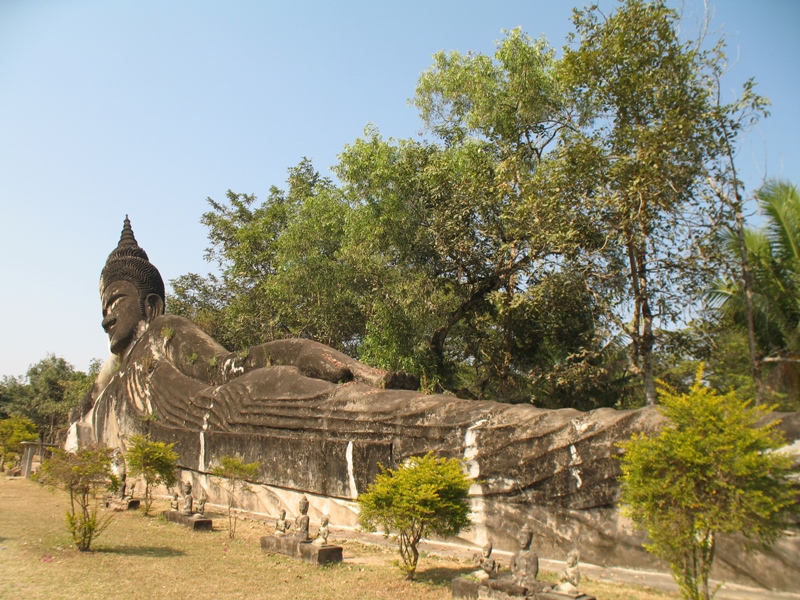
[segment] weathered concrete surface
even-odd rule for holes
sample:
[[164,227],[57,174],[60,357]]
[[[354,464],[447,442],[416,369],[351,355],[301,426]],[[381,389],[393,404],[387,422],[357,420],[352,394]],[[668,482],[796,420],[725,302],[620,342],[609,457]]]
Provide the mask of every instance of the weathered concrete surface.
[[342,561],[342,547],[333,545],[320,546],[313,544],[309,541],[301,542],[298,538],[288,535],[286,536],[262,536],[260,542],[262,550],[304,560],[317,565],[323,565]]
[[184,514],[178,511],[170,510],[162,513],[168,521],[183,525],[188,527],[195,531],[211,531],[213,527],[213,522],[210,518],[203,517],[197,514],[189,515]]
[[[237,455],[247,462],[260,461],[257,495],[240,499],[246,509],[273,515],[282,507],[292,516],[295,501],[304,493],[319,507],[327,503],[333,524],[354,526],[357,520],[354,500],[377,475],[379,463],[393,468],[410,456],[429,452],[464,460],[470,474],[480,481],[470,489],[475,527],[459,539],[481,546],[490,539],[498,550],[515,550],[515,533],[526,523],[534,530],[540,557],[559,557],[579,545],[586,562],[661,570],[667,567],[642,549],[643,537],[614,509],[619,495],[618,444],[635,432],[656,431],[664,419],[654,407],[626,412],[604,409],[583,413],[571,409],[546,410],[527,405],[511,405],[379,388],[354,381],[343,385],[309,377],[298,365],[278,365],[263,346],[244,357],[230,354],[188,320],[167,314],[156,318],[126,354],[98,377],[85,413],[74,422],[71,441],[97,441],[124,450],[130,434],[147,433],[157,440],[174,443],[185,473],[202,480],[222,455]],[[738,541],[720,541],[715,576],[731,581],[800,590],[800,543],[796,537],[780,541],[775,552],[743,558]],[[784,415],[783,426],[791,442],[800,437],[800,415]],[[201,485],[212,503],[215,486]],[[300,362],[300,353],[283,357]]]
[[138,510],[140,506],[140,500],[131,498],[111,498],[106,503],[106,507],[115,511]]

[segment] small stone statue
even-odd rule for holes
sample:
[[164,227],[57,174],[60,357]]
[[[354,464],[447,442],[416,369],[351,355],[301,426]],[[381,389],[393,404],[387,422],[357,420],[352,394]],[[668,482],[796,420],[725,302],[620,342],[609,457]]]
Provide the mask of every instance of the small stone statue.
[[578,567],[580,556],[578,549],[572,549],[567,556],[567,564],[565,570],[561,572],[559,577],[560,583],[555,587],[553,591],[574,595],[579,593],[578,587],[580,583],[581,576]]
[[531,548],[533,537],[533,533],[526,524],[519,532],[518,540],[520,549],[512,559],[510,566],[514,583],[530,590],[538,590],[539,584],[536,580],[539,568],[538,557]]
[[122,472],[120,476],[120,483],[116,495],[120,499],[124,499],[126,496],[126,486],[127,488],[126,479],[126,473]]
[[184,487],[183,506],[181,512],[182,514],[189,515],[193,514],[193,499],[191,494],[192,492],[192,484],[189,482],[185,482]]
[[276,522],[275,527],[275,535],[279,535],[282,536],[286,534],[290,527],[290,524],[286,520],[286,511],[282,508],[279,513],[279,518]]
[[207,498],[205,492],[203,492],[200,497],[195,507],[195,511],[198,515],[203,516],[204,514],[204,509]]
[[497,561],[491,557],[493,549],[491,542],[487,542],[482,549],[482,553],[474,556],[474,561],[480,568],[470,575],[482,580],[492,578],[496,576],[498,569]]
[[300,499],[299,504],[300,516],[296,518],[294,528],[294,536],[300,539],[300,541],[308,541],[309,537],[309,518],[307,514],[309,507],[309,502],[305,495]]
[[178,510],[179,506],[178,492],[174,492],[171,498],[170,503],[170,508],[173,510]]
[[314,545],[323,546],[328,546],[329,526],[329,515],[324,515],[321,520],[320,527],[316,537],[313,542]]

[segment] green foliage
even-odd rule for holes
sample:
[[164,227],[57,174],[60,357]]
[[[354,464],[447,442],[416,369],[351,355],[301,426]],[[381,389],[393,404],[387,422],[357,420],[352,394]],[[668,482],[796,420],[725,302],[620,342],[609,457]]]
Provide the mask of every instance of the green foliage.
[[36,426],[32,421],[23,417],[12,417],[6,419],[0,420],[0,465],[4,465],[8,462],[12,463],[17,460],[21,452],[21,442],[26,441],[35,441],[39,438]]
[[374,482],[358,499],[360,525],[371,532],[380,527],[388,537],[391,531],[397,532],[403,569],[409,579],[413,579],[419,556],[417,545],[426,534],[433,534],[445,537],[455,535],[471,525],[468,495],[471,481],[463,472],[461,463],[456,459],[436,458],[431,452],[422,457],[411,457],[397,470],[383,469]]
[[[582,126],[566,139],[564,150],[572,169],[565,174],[564,187],[568,195],[584,195],[585,205],[604,230],[603,250],[590,258],[590,276],[600,278],[594,285],[608,286],[604,302],[618,329],[630,338],[630,370],[642,379],[648,404],[656,403],[653,354],[659,327],[685,318],[688,298],[696,297],[708,282],[716,266],[707,259],[719,256],[713,251],[716,210],[695,193],[705,183],[706,165],[718,150],[711,120],[713,111],[705,75],[708,55],[700,51],[696,40],[679,40],[679,15],[662,1],[623,0],[614,13],[606,19],[596,6],[574,12],[576,47],[565,50],[564,80],[584,115]],[[573,176],[576,170],[585,176]]]
[[70,507],[66,514],[67,526],[79,551],[89,551],[92,542],[109,526],[113,514],[100,515],[97,495],[100,491],[114,487],[117,483],[111,469],[113,451],[108,447],[80,447],[75,453],[67,452],[59,449],[54,451],[52,457],[43,461],[38,477],[40,482],[65,489],[70,495]]
[[792,457],[776,450],[785,444],[775,424],[756,426],[769,410],[761,406],[754,407],[740,401],[733,392],[722,395],[704,385],[701,367],[689,392],[681,395],[665,388],[660,394],[661,410],[669,421],[659,433],[651,436],[635,435],[621,446],[626,451],[622,459],[622,499],[624,510],[650,537],[647,549],[668,562],[684,597],[692,600],[710,597],[708,581],[719,534],[740,532],[754,545],[767,546],[783,533],[790,513],[797,510],[798,497],[790,482]]
[[0,383],[0,406],[4,414],[27,418],[35,424],[44,442],[52,443],[56,441],[56,437],[67,428],[69,411],[77,405],[90,388],[100,368],[100,361],[93,360],[88,374],[77,370],[63,359],[51,354],[28,369],[25,377],[4,377]]
[[178,454],[172,450],[174,443],[169,444],[152,441],[149,436],[135,435],[130,437],[125,455],[127,466],[127,472],[134,477],[142,477],[145,482],[145,514],[148,514],[153,501],[152,492],[154,487],[161,484],[167,487],[173,486],[177,479],[176,472]]
[[[790,394],[792,402],[788,404],[796,410],[800,401],[800,370],[797,365],[800,358],[800,305],[797,300],[800,295],[800,193],[795,185],[788,182],[775,180],[768,183],[758,191],[757,197],[766,221],[762,229],[744,228],[744,238],[753,284],[753,311],[755,335],[759,353],[756,359],[765,365],[775,365],[770,381],[774,392]],[[740,277],[719,278],[709,292],[710,303],[723,316],[741,328],[745,328],[745,291]],[[729,228],[722,234],[729,261],[736,263],[740,260],[738,234]]]
[[225,455],[220,458],[220,464],[211,469],[210,474],[218,479],[225,488],[228,495],[229,538],[235,538],[237,519],[233,510],[237,493],[252,493],[252,489],[247,482],[257,479],[261,464],[257,461],[252,463],[245,463],[240,457]]
[[221,276],[189,274],[174,280],[170,311],[192,318],[232,351],[290,335],[318,340],[377,367],[419,374],[427,391],[451,391],[462,397],[588,408],[655,402],[658,337],[685,320],[722,261],[714,228],[729,217],[704,182],[731,136],[720,133],[721,123],[734,128],[729,108],[711,102],[725,64],[720,47],[706,53],[698,40],[680,40],[678,14],[661,1],[623,0],[607,19],[594,7],[574,12],[575,34],[561,59],[544,39],[533,40],[519,29],[506,32],[492,55],[440,51],[420,78],[413,99],[433,141],[383,139],[374,126],[344,148],[334,169],[340,184],[320,176],[306,158],[290,170],[285,191],[272,186],[265,201],[231,191],[201,217],[211,242],[205,257],[221,266]]

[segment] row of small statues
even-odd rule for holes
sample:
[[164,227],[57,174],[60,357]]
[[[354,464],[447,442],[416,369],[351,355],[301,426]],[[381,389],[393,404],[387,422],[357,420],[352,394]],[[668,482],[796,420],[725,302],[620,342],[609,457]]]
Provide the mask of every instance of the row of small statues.
[[[307,542],[311,539],[309,533],[309,526],[310,520],[307,514],[309,507],[309,502],[304,495],[299,502],[300,516],[297,517],[293,525],[286,520],[286,511],[281,509],[275,525],[275,535],[280,536],[291,535],[297,538],[302,542]],[[321,520],[320,528],[312,543],[316,545],[324,546],[328,546],[329,526],[329,517],[325,514]]]
[[178,510],[182,514],[190,516],[196,514],[203,516],[205,504],[207,499],[205,493],[202,494],[195,504],[192,494],[192,484],[186,481],[183,485],[183,495],[182,504],[179,500],[177,492],[173,493],[170,504],[171,510]]
[[[510,563],[511,577],[514,584],[532,591],[550,591],[573,595],[578,595],[581,576],[578,566],[580,555],[576,548],[568,552],[566,568],[559,574],[559,583],[551,587],[542,582],[537,581],[539,566],[538,557],[532,549],[533,533],[527,526],[520,530],[518,540],[520,548],[512,558]],[[475,555],[474,559],[480,568],[471,575],[481,580],[495,579],[498,575],[499,564],[492,556],[492,545],[490,541],[483,547],[481,555]]]

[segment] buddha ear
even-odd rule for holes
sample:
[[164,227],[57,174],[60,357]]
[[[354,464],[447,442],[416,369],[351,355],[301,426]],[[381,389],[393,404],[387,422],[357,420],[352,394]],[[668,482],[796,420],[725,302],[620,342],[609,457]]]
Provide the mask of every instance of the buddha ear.
[[164,314],[164,302],[162,298],[156,294],[149,294],[145,300],[145,319],[148,323],[157,317]]

